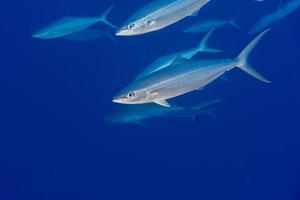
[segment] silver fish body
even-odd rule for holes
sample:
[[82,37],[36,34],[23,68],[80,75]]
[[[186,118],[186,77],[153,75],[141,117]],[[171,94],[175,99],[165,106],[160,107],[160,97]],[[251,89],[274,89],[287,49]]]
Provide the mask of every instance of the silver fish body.
[[136,80],[167,67],[171,65],[178,57],[182,57],[186,59],[190,59],[200,52],[206,52],[215,53],[222,52],[222,50],[211,48],[207,46],[207,43],[210,37],[214,30],[214,29],[210,31],[206,34],[206,35],[198,45],[198,46],[193,48],[174,53],[169,55],[163,56],[157,59],[150,65],[141,72],[136,78]]
[[212,29],[217,29],[227,25],[230,25],[236,28],[237,29],[241,29],[239,25],[238,26],[234,19],[228,21],[224,20],[217,20],[211,19],[209,20],[202,21],[192,25],[189,27],[183,30],[184,33],[197,33],[206,32]]
[[221,76],[226,72],[236,67],[237,67],[252,76],[263,82],[271,83],[248,64],[248,57],[258,43],[269,30],[266,30],[258,36],[234,59],[195,60],[190,60],[179,57],[169,66],[148,75],[134,82],[123,90],[113,98],[113,102],[124,104],[141,104],[154,102],[160,105],[168,107],[170,106],[166,100],[175,97],[179,96],[192,91],[201,89],[203,88]]
[[36,33],[32,36],[33,38],[42,39],[52,39],[64,37],[84,30],[96,24],[97,23],[101,22],[115,29],[116,27],[107,19],[107,15],[110,13],[114,6],[110,6],[100,17],[65,17],[45,27]]
[[[124,90],[118,95],[114,98],[114,102],[120,103],[133,104],[139,104],[155,102],[158,100],[164,100],[179,96],[187,93],[204,87],[216,79],[221,76],[227,71],[233,68],[238,64],[236,60],[227,59],[229,60],[206,60],[208,61],[200,60],[186,60],[181,63],[180,62],[175,64],[174,63],[172,67],[168,67],[151,74],[135,82]],[[134,101],[126,101],[129,97],[126,95],[122,97],[123,94],[132,94],[137,97]]]
[[300,0],[291,0],[288,2],[278,10],[263,17],[259,20],[249,32],[249,34],[252,34],[260,31],[271,25],[271,24],[280,20],[286,17],[296,10],[300,7]]
[[164,107],[154,104],[146,104],[140,105],[126,106],[114,112],[106,117],[106,121],[115,124],[126,124],[128,123],[143,124],[143,121],[156,118],[169,116],[172,117],[186,117],[190,118],[196,115],[205,114],[212,114],[210,111],[213,106],[221,102],[221,100],[217,99],[215,100],[207,101],[194,106],[190,107],[183,106],[179,104],[172,104],[172,107]]
[[66,17],[46,27],[39,31],[34,35],[33,36],[34,38],[47,39],[58,38],[78,32],[83,30],[99,22],[100,22],[99,18],[88,18]]
[[156,31],[164,28],[198,12],[201,8],[207,4],[211,0],[154,0],[139,10],[128,19],[121,27],[116,33],[116,35],[121,36],[131,36],[144,34],[150,32]]

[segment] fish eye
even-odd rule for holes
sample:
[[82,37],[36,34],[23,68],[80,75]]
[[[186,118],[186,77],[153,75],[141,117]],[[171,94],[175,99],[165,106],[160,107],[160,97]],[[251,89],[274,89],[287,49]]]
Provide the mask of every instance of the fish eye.
[[128,93],[127,96],[128,99],[130,99],[134,97],[135,95],[135,93]]
[[129,26],[128,24],[128,29],[133,29],[135,26],[135,24],[130,24]]

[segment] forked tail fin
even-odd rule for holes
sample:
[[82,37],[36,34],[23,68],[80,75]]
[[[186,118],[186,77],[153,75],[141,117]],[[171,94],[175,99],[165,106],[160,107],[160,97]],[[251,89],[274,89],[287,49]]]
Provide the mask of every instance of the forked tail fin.
[[207,45],[208,41],[212,34],[215,29],[213,29],[209,31],[202,40],[198,46],[198,51],[202,52],[206,52],[215,53],[222,52],[222,50],[220,50],[208,47]]
[[258,43],[263,37],[266,33],[270,31],[272,29],[269,29],[263,32],[254,39],[240,54],[237,58],[238,63],[237,67],[239,68],[250,75],[263,82],[270,83],[272,82],[268,80],[253,68],[248,62],[248,58],[253,49],[255,48]]
[[111,22],[107,19],[108,14],[110,13],[115,6],[113,5],[109,7],[100,17],[100,21],[114,29],[117,29],[117,27]]

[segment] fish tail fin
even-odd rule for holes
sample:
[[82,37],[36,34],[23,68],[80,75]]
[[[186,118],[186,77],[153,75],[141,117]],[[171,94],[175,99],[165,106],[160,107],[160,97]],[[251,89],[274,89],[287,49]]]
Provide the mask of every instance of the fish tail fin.
[[107,19],[108,14],[110,13],[115,6],[116,5],[114,5],[110,6],[107,10],[105,10],[100,17],[100,21],[114,29],[117,29],[117,27]]
[[271,30],[272,29],[269,29],[263,32],[254,39],[239,55],[237,58],[237,63],[238,61],[237,67],[239,68],[250,75],[259,80],[266,83],[270,83],[272,82],[268,80],[253,68],[248,62],[248,58],[253,49],[255,48],[259,41],[263,38],[265,34]]
[[242,30],[241,26],[237,24],[236,19],[237,18],[233,18],[233,19],[229,21],[229,24],[233,27],[234,27],[239,30]]
[[207,52],[215,53],[222,52],[222,50],[211,48],[207,46],[207,43],[212,34],[215,29],[213,29],[209,31],[202,40],[198,46],[198,51]]

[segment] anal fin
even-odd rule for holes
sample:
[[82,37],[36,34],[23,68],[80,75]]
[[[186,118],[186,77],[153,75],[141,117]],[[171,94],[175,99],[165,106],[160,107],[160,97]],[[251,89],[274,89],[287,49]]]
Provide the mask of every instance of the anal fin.
[[155,103],[162,106],[167,107],[171,107],[171,106],[167,101],[162,99],[163,100],[157,100],[153,102]]

